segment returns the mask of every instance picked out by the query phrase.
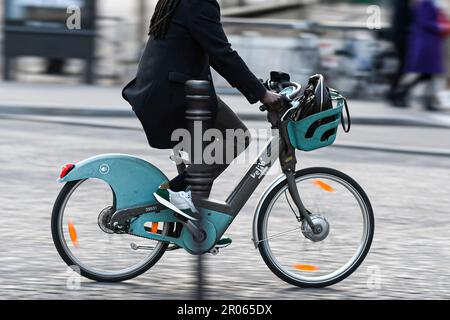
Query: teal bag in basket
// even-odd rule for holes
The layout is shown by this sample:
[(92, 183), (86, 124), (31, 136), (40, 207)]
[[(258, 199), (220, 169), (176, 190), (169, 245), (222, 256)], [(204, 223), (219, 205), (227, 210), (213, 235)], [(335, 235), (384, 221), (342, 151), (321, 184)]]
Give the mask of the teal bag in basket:
[[(290, 120), (287, 126), (289, 139), (294, 148), (304, 151), (310, 151), (325, 147), (333, 144), (336, 138), (337, 130), (340, 123), (342, 123), (345, 132), (349, 132), (351, 124), (347, 103), (345, 98), (340, 93), (333, 89), (328, 89), (332, 100), (337, 102), (335, 106), (327, 110), (310, 115), (298, 121)], [(344, 107), (349, 118), (346, 127), (342, 115)]]

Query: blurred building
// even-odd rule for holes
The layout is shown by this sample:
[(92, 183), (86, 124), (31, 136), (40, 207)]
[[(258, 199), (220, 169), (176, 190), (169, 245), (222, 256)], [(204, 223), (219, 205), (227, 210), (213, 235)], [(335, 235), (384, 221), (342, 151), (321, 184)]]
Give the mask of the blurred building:
[[(232, 43), (258, 76), (265, 77), (271, 69), (277, 69), (289, 72), (300, 81), (306, 78), (312, 73), (322, 72), (337, 80), (344, 79), (349, 92), (361, 92), (359, 87), (374, 82), (384, 81), (375, 72), (375, 58), (385, 48), (377, 39), (377, 32), (366, 28), (368, 4), (381, 4), (385, 1), (354, 0), (350, 1), (287, 0), (270, 1), (266, 0), (220, 0), (224, 17), (224, 25)], [(103, 0), (2, 0), (0, 10), (7, 9), (2, 33), (3, 61), (6, 52), (17, 51), (22, 57), (10, 68), (17, 71), (16, 81), (61, 81), (61, 78), (40, 78), (45, 71), (45, 58), (66, 58), (64, 81), (77, 81), (82, 80), (104, 84), (122, 84), (133, 76), (148, 32), (149, 22), (157, 0), (135, 0), (129, 1)], [(59, 41), (54, 43), (43, 41), (32, 46), (33, 41), (13, 39), (6, 35), (8, 30), (16, 33), (18, 27), (43, 31), (48, 34), (57, 33), (66, 39), (74, 38), (69, 42)], [(66, 9), (69, 4), (78, 4), (82, 9), (82, 30), (67, 30), (64, 23), (68, 16)], [(72, 40), (84, 33), (85, 39), (90, 35), (95, 35), (95, 47), (89, 43), (77, 44)], [(230, 90), (226, 82), (216, 74), (215, 83), (226, 90)], [(87, 55), (70, 56), (56, 51), (66, 49)], [(269, 19), (266, 25), (255, 24), (249, 18)], [(96, 2), (95, 14), (87, 8), (86, 4)], [(383, 22), (390, 18), (383, 12)], [(12, 72), (3, 68), (3, 74)], [(280, 21), (271, 25), (270, 21)], [(34, 33), (34, 43), (38, 42)], [(293, 21), (299, 24), (288, 24)]]
[(51, 69), (60, 69), (65, 59), (80, 59), (85, 62), (84, 75), (84, 81), (91, 84), (94, 80), (95, 40), (96, 6), (95, 0), (11, 0), (3, 0), (4, 8), (3, 31), (3, 79), (11, 80), (18, 71), (16, 67), (18, 58), (30, 56), (43, 58), (50, 62)]

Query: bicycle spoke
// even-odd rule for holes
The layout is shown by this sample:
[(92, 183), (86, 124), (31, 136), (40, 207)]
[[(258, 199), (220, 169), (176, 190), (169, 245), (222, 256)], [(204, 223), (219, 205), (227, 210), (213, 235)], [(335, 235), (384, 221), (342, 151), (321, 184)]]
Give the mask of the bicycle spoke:
[(288, 198), (287, 191), (287, 190), (285, 192), (284, 191), (285, 197), (291, 210), (295, 216), (298, 222), (299, 220), (300, 222), (300, 218), (301, 219), (299, 215), (297, 215), (297, 214)]
[[(138, 240), (143, 243), (141, 247), (153, 247), (153, 250), (133, 250), (132, 244), (136, 241), (136, 237), (126, 234), (117, 234), (108, 229), (106, 225), (101, 224), (104, 220), (105, 209), (114, 205), (114, 198), (111, 188), (101, 180), (86, 180), (76, 183), (60, 209), (59, 220), (59, 236), (65, 252), (74, 264), (92, 273), (103, 276), (118, 276), (130, 273), (146, 264), (153, 256), (158, 255), (163, 244), (150, 240)], [(167, 233), (167, 224), (159, 224), (154, 221), (151, 225), (150, 231), (154, 233), (158, 232)]]
[[(353, 266), (360, 263), (364, 257), (370, 245), (373, 229), (370, 224), (373, 218), (372, 212), (367, 210), (371, 204), (365, 204), (364, 200), (351, 183), (337, 176), (327, 174), (315, 173), (295, 178), (302, 201), (310, 214), (310, 218), (317, 228), (312, 229), (305, 221), (299, 221), (301, 225), (292, 229), (292, 213), (296, 213), (287, 193), (288, 189), (287, 183), (272, 195), (259, 228), (262, 232), (259, 239), (261, 253), (266, 257), (265, 261), (280, 272), (278, 276), (289, 282), (293, 282), (308, 286), (313, 286), (327, 283), (348, 275), (354, 270)], [(287, 235), (297, 231), (297, 237), (292, 237)]]
[(275, 238), (279, 237), (286, 234), (291, 233), (293, 232), (301, 229), (301, 227), (299, 227), (288, 231), (282, 232), (280, 233), (266, 238), (258, 241), (258, 243), (262, 242)]

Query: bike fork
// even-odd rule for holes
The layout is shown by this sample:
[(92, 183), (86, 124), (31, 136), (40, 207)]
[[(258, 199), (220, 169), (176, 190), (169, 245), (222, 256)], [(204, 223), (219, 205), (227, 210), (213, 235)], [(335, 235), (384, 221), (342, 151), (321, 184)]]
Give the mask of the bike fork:
[(306, 221), (313, 231), (320, 233), (322, 231), (320, 231), (316, 229), (321, 227), (320, 226), (316, 226), (312, 220), (309, 212), (305, 207), (300, 197), (298, 189), (296, 184), (295, 179), (294, 173), (290, 170), (288, 170), (284, 172), (286, 176), (288, 185), (288, 189), (291, 196), (295, 204), (299, 211), (300, 215), (300, 220), (301, 220), (305, 219)]

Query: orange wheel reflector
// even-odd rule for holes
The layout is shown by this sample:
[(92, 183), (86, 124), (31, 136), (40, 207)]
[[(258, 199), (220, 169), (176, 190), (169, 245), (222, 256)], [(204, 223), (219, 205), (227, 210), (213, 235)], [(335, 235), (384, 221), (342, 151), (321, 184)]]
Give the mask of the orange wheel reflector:
[(336, 192), (336, 190), (332, 187), (326, 183), (320, 180), (320, 179), (316, 179), (312, 181), (314, 185), (315, 185), (320, 188), (328, 192)]
[(315, 271), (319, 270), (319, 268), (315, 266), (311, 265), (303, 265), (297, 264), (299, 265), (294, 265), (294, 268), (301, 271)]
[(151, 233), (157, 233), (158, 229), (158, 222), (153, 222), (152, 224)]
[(72, 219), (69, 219), (68, 223), (68, 227), (70, 238), (72, 242), (75, 247), (78, 247), (78, 242), (76, 230), (73, 222)]

